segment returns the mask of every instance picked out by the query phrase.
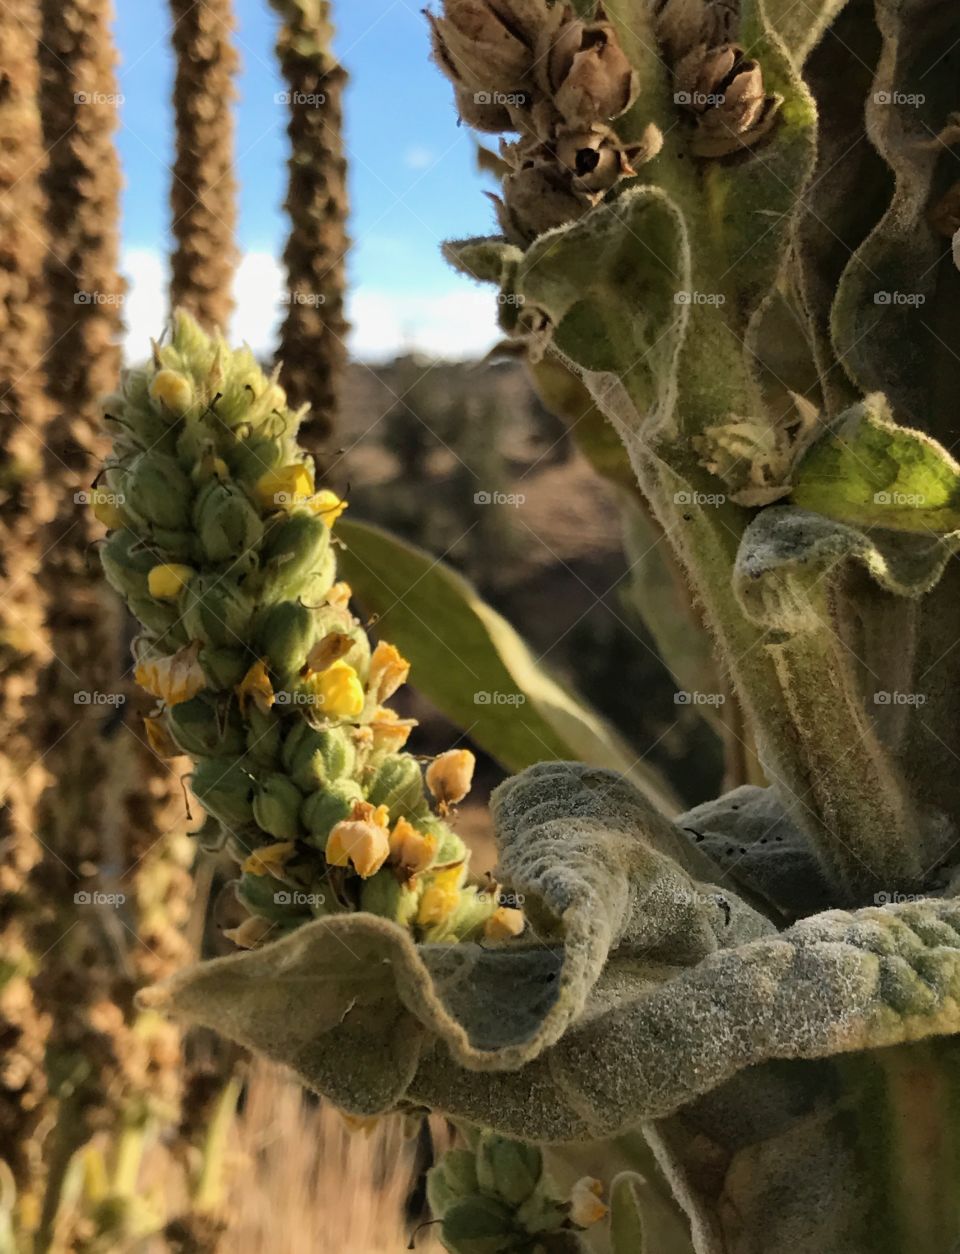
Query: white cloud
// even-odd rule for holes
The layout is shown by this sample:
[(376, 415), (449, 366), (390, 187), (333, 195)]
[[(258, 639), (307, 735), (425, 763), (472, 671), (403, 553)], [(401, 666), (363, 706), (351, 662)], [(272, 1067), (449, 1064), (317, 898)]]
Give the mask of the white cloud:
[(406, 167), (412, 170), (424, 170), (433, 165), (436, 159), (436, 155), (431, 149), (421, 146), (415, 146), (406, 150), (403, 155), (403, 160)]
[[(385, 360), (401, 352), (415, 351), (452, 359), (474, 358), (486, 352), (498, 340), (493, 294), (453, 280), (449, 289), (435, 295), (394, 293), (361, 286), (348, 296), (348, 314), (352, 327), (349, 343), (353, 355), (365, 360)], [(266, 355), (273, 351), (282, 310), (283, 270), (277, 259), (265, 251), (245, 253), (235, 280), (236, 308), (229, 336), (234, 342), (247, 341), (256, 352)], [(130, 286), (123, 313), (127, 324), (126, 348), (131, 361), (145, 357), (150, 339), (160, 335), (168, 315), (166, 258), (154, 250), (132, 249), (124, 254), (124, 269)]]

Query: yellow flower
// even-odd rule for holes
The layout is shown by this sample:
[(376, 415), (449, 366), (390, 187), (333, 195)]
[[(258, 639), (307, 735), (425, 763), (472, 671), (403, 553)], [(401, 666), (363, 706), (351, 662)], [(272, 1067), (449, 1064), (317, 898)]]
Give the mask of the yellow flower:
[(327, 603), (332, 606), (346, 609), (352, 596), (352, 589), (346, 581), (338, 581), (331, 588), (327, 595)]
[(484, 925), (484, 933), (487, 938), (495, 941), (512, 939), (519, 936), (524, 931), (525, 921), (523, 911), (519, 909), (501, 906), (496, 909)]
[(372, 747), (374, 751), (396, 752), (404, 746), (412, 730), (417, 724), (417, 719), (401, 719), (395, 711), (386, 707), (378, 707), (368, 725), (372, 739)]
[(430, 926), (443, 923), (454, 913), (460, 903), (460, 889), (465, 873), (465, 866), (461, 863), (439, 871), (432, 877), (430, 884), (426, 887), (420, 902), (417, 917), (417, 923), (422, 926)]
[(438, 842), (435, 835), (421, 833), (405, 817), (400, 817), (396, 821), (389, 837), (390, 853), (390, 861), (404, 870), (407, 879), (411, 879), (431, 865), (436, 854)]
[(339, 517), (347, 508), (347, 502), (339, 498), (336, 493), (328, 489), (322, 489), (311, 499), (310, 508), (321, 517), (328, 527), (332, 527)]
[(91, 495), (91, 506), (95, 517), (110, 530), (116, 530), (124, 525), (124, 518), (116, 502), (116, 494), (107, 492), (101, 489), (94, 488)]
[(162, 369), (156, 373), (151, 383), (149, 391), (152, 398), (159, 401), (174, 414), (181, 416), (188, 410), (193, 402), (193, 388), (189, 379), (181, 373), (168, 369)]
[(411, 665), (392, 644), (380, 640), (371, 656), (368, 681), (368, 690), (378, 703), (382, 703), (395, 693), (408, 677)]
[(326, 861), (332, 865), (345, 867), (352, 863), (355, 869), (362, 878), (369, 878), (381, 868), (389, 855), (389, 834), (386, 828), (386, 807), (378, 807), (376, 811), (367, 803), (359, 803), (354, 809), (354, 816), (363, 813), (362, 807), (371, 812), (369, 817), (354, 817), (338, 822), (330, 832), (325, 849)]
[(338, 660), (321, 672), (310, 677), (308, 683), (316, 697), (322, 712), (331, 719), (348, 719), (357, 717), (362, 711), (365, 703), (365, 696), (363, 686), (354, 668), (343, 660)]
[(195, 642), (182, 648), (172, 655), (151, 657), (139, 661), (135, 670), (136, 681), (148, 692), (172, 706), (189, 700), (206, 686), (206, 678), (198, 660), (199, 647)]
[(166, 758), (178, 756), (182, 752), (173, 740), (165, 723), (161, 718), (153, 717), (148, 717), (143, 719), (144, 728), (150, 749), (159, 757)]
[(241, 871), (257, 876), (264, 876), (273, 874), (274, 870), (283, 867), (295, 850), (295, 841), (285, 841), (272, 844), (256, 850), (245, 859), (241, 866)]
[(175, 601), (196, 573), (193, 568), (187, 565), (173, 563), (154, 566), (148, 573), (148, 592), (154, 599)]
[(343, 632), (333, 631), (328, 633), (310, 649), (306, 659), (306, 673), (324, 671), (350, 651), (355, 642), (352, 636)]
[(258, 709), (266, 714), (275, 702), (275, 696), (264, 659), (260, 659), (251, 665), (241, 682), (235, 688), (241, 712), (245, 713), (247, 701), (252, 698)]
[(571, 1207), (569, 1217), (572, 1223), (581, 1228), (586, 1228), (604, 1219), (608, 1209), (601, 1199), (603, 1191), (602, 1182), (594, 1178), (587, 1176), (580, 1179), (573, 1185), (570, 1196)]
[(475, 764), (475, 757), (469, 750), (461, 749), (447, 751), (437, 756), (426, 769), (425, 778), (428, 788), (441, 804), (441, 808), (457, 803), (463, 799), (470, 790)]
[(254, 487), (254, 494), (262, 509), (268, 512), (308, 501), (313, 496), (314, 490), (313, 473), (307, 465), (299, 462), (268, 471), (258, 479)]

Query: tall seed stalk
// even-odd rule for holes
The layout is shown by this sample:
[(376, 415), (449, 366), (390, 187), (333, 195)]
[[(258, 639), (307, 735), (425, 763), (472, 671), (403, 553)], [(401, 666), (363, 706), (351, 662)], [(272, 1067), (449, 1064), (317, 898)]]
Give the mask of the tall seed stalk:
[(277, 358), (282, 365), (281, 382), (294, 409), (309, 403), (312, 409), (301, 434), (313, 452), (333, 431), (345, 367), (347, 323), (344, 312), (345, 261), (349, 246), (347, 231), (347, 170), (342, 141), (343, 122), (342, 97), (347, 75), (332, 53), (333, 28), (328, 0), (270, 0), (282, 20), (276, 47), (287, 90), (290, 150), (288, 187), (285, 208), (291, 223), (283, 258), (287, 273), (286, 311)]
[(175, 248), (171, 261), (170, 305), (187, 309), (207, 328), (226, 327), (233, 308), (232, 285), (237, 262), (236, 233), (236, 183), (233, 171), (233, 123), (231, 111), (238, 57), (231, 39), (234, 23), (230, 0), (170, 0), (174, 22), (172, 39), (177, 65), (174, 93), (176, 153), (171, 194)]
[(51, 413), (43, 389), (44, 314), (43, 287), (44, 240), (39, 176), (43, 155), (41, 124), (36, 104), (38, 16), (31, 0), (13, 0), (0, 8), (0, 44), (4, 52), (0, 76), (0, 363), (0, 660), (0, 936), (4, 956), (0, 976), (0, 1149), (18, 1192), (18, 1207), (30, 1224), (36, 1205), (36, 1175), (40, 1168), (34, 1140), (44, 1112), (43, 1053), (46, 1026), (28, 981), (34, 965), (29, 942), (30, 874), (41, 853), (35, 830), (35, 807), (49, 777), (35, 746), (37, 678), (49, 654), (36, 578), (41, 551), (37, 525), (49, 517), (51, 498), (42, 475), (43, 439)]

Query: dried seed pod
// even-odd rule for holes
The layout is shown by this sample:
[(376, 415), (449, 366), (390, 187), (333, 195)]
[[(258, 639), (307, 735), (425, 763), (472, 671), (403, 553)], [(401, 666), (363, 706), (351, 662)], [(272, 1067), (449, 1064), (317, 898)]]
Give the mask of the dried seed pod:
[(545, 231), (561, 226), (582, 216), (595, 202), (588, 193), (574, 189), (569, 173), (558, 165), (544, 162), (530, 165), (506, 177), (503, 183), (503, 201), (496, 200), (501, 227), (511, 241), (525, 246)]
[(755, 60), (745, 58), (743, 50), (735, 45), (728, 44), (713, 48), (700, 45), (685, 56), (678, 65), (675, 74), (676, 102), (690, 111), (697, 119), (697, 130), (691, 143), (692, 151), (700, 157), (721, 157), (751, 146), (768, 133), (776, 119), (780, 102), (779, 98), (766, 95), (761, 68)]
[(649, 160), (659, 152), (663, 141), (662, 133), (653, 123), (646, 128), (640, 142), (623, 146), (612, 131), (607, 128), (595, 127), (585, 131), (566, 131), (560, 134), (555, 146), (556, 160), (572, 175), (572, 185), (576, 190), (591, 193), (606, 192), (623, 178), (635, 175), (637, 166)]
[(474, 90), (468, 87), (457, 87), (455, 91), (455, 102), (461, 121), (477, 130), (487, 133), (497, 133), (516, 129), (509, 109), (492, 93)]
[(457, 85), (489, 92), (509, 92), (522, 86), (533, 68), (536, 48), (542, 38), (548, 38), (560, 21), (559, 6), (548, 6), (545, 0), (445, 0), (442, 17), (427, 14), (430, 23), (434, 58), (440, 69)]
[(739, 22), (738, 5), (727, 0), (652, 0), (651, 6), (656, 33), (668, 63), (675, 64), (699, 45), (713, 47), (732, 41), (735, 37)]
[(610, 120), (622, 114), (632, 103), (638, 88), (638, 76), (619, 44), (614, 27), (607, 21), (586, 22), (574, 20), (566, 22), (553, 39), (541, 43), (543, 85), (568, 125), (575, 128), (588, 128), (597, 122)]

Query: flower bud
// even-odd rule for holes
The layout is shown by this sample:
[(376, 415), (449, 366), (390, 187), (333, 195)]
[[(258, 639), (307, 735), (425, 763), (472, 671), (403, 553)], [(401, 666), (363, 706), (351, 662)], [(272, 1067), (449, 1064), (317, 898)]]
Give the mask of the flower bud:
[(230, 691), (240, 685), (250, 666), (250, 657), (246, 648), (205, 645), (199, 652), (199, 663), (210, 687), (218, 691)]
[(153, 566), (148, 575), (148, 590), (151, 597), (160, 600), (176, 601), (183, 590), (189, 583), (196, 573), (193, 568), (182, 564), (167, 563)]
[(174, 649), (190, 642), (182, 624), (180, 612), (176, 605), (160, 602), (150, 596), (142, 597), (129, 597), (128, 604), (130, 611), (162, 644), (165, 648)]
[(283, 742), (281, 757), (284, 768), (299, 788), (308, 793), (329, 786), (333, 781), (353, 773), (356, 760), (356, 751), (348, 734), (340, 728), (315, 728), (301, 720), (287, 735)]
[(253, 816), (260, 828), (281, 840), (295, 840), (301, 833), (299, 815), (304, 800), (303, 795), (294, 783), (286, 775), (275, 773), (259, 780), (253, 802)]
[(303, 668), (316, 638), (317, 625), (314, 612), (297, 601), (284, 600), (270, 606), (258, 614), (253, 624), (255, 647), (278, 677), (282, 686), (287, 685)]
[(403, 927), (409, 926), (415, 918), (418, 906), (419, 894), (417, 888), (406, 883), (401, 883), (390, 869), (385, 867), (364, 882), (360, 894), (360, 908), (372, 914), (389, 919)]
[(283, 739), (283, 729), (281, 721), (268, 708), (265, 712), (254, 702), (246, 709), (246, 719), (248, 727), (246, 739), (246, 757), (251, 764), (258, 767), (274, 768), (279, 765), (281, 744)]
[(180, 751), (196, 757), (227, 757), (243, 754), (245, 747), (245, 736), (243, 726), (235, 715), (226, 717), (216, 703), (208, 697), (200, 695), (171, 707), (167, 712), (167, 719), (170, 732)]
[(443, 1217), (441, 1230), (444, 1247), (460, 1254), (501, 1254), (505, 1251), (520, 1250), (530, 1247), (529, 1236), (516, 1221), (513, 1209), (501, 1200), (479, 1193), (454, 1203)]
[(362, 799), (362, 789), (354, 779), (342, 778), (308, 796), (304, 802), (301, 811), (301, 819), (310, 836), (315, 838), (311, 843), (324, 845), (329, 833), (337, 823), (346, 819), (352, 814), (355, 804)]
[(253, 821), (253, 799), (255, 784), (253, 777), (236, 758), (218, 758), (199, 760), (191, 778), (191, 789), (203, 807), (230, 830), (234, 830)]
[(427, 1172), (427, 1191), (430, 1208), (433, 1214), (442, 1218), (454, 1203), (464, 1198), (475, 1195), (479, 1190), (476, 1167), (476, 1154), (470, 1149), (454, 1149), (446, 1152), (435, 1167)]
[(161, 408), (177, 418), (183, 417), (194, 403), (193, 385), (188, 377), (180, 372), (168, 369), (161, 369), (154, 375), (149, 387), (150, 397), (159, 404)]
[(189, 700), (207, 686), (205, 675), (198, 661), (197, 645), (191, 644), (170, 655), (149, 655), (139, 658), (135, 670), (136, 681), (151, 694), (163, 700), (167, 705), (172, 706)]
[(253, 434), (244, 439), (238, 441), (224, 450), (223, 455), (233, 477), (244, 486), (253, 489), (268, 471), (275, 470), (282, 464), (286, 450), (285, 441), (260, 434)]
[[(267, 873), (244, 872), (235, 888), (236, 899), (255, 916), (272, 921), (289, 921), (301, 924), (310, 919), (310, 910), (307, 904), (294, 899), (286, 883)], [(268, 846), (263, 850), (255, 851), (247, 861), (251, 861), (266, 852), (270, 858), (269, 850), (278, 846)]]
[(233, 484), (225, 483), (214, 477), (201, 490), (193, 509), (194, 525), (198, 534), (202, 553), (211, 562), (232, 561), (256, 547), (264, 534), (262, 521), (242, 489)]
[(321, 519), (303, 507), (278, 519), (266, 532), (261, 553), (261, 596), (266, 603), (282, 600), (308, 599), (303, 595), (304, 585), (309, 577), (324, 570), (324, 564), (330, 552), (330, 531)]
[(173, 456), (150, 450), (135, 456), (122, 482), (125, 501), (124, 509), (134, 518), (168, 531), (185, 532), (190, 528), (190, 505), (192, 498), (192, 486), (189, 479)]
[(569, 126), (583, 128), (619, 117), (635, 99), (638, 88), (638, 77), (622, 49), (613, 26), (604, 21), (586, 23), (580, 20), (571, 20), (562, 27), (543, 58), (546, 86), (557, 108)]
[(156, 555), (132, 530), (122, 529), (110, 534), (100, 549), (101, 560), (107, 582), (125, 599), (137, 598), (144, 599), (149, 596), (148, 579), (149, 572), (156, 564)]
[(426, 811), (427, 805), (423, 790), (423, 780), (419, 764), (415, 758), (408, 754), (394, 754), (385, 756), (378, 765), (367, 790), (367, 798), (372, 804), (386, 804), (392, 813), (414, 819)]
[(600, 1221), (606, 1216), (608, 1209), (602, 1200), (603, 1188), (602, 1182), (592, 1177), (583, 1177), (573, 1185), (570, 1196), (570, 1208), (569, 1217), (572, 1223), (580, 1228), (586, 1228)]
[(201, 575), (192, 580), (185, 592), (182, 608), (184, 625), (191, 639), (216, 646), (244, 646), (253, 611), (253, 604), (250, 597), (232, 580), (219, 575)]
[(475, 757), (469, 750), (463, 749), (447, 751), (439, 755), (431, 762), (426, 771), (426, 783), (431, 792), (442, 805), (456, 805), (470, 792), (475, 764)]
[(519, 1207), (531, 1196), (539, 1183), (543, 1173), (542, 1153), (537, 1146), (515, 1141), (485, 1130), (481, 1135), (476, 1153), (476, 1172), (479, 1189), (486, 1194), (500, 1197), (514, 1207)]

